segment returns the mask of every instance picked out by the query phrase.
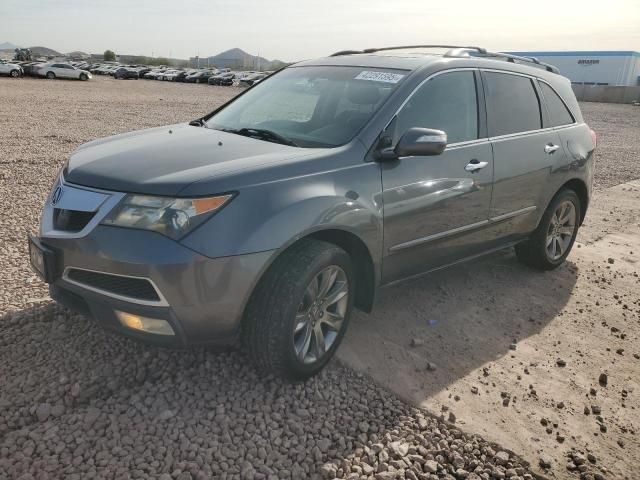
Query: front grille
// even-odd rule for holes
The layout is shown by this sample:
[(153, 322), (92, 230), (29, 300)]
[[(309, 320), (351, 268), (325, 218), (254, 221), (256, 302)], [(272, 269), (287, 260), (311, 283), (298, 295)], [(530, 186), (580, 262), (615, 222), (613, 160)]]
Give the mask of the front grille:
[(122, 276), (71, 268), (67, 271), (66, 278), (80, 284), (114, 294), (140, 300), (149, 301), (160, 301), (160, 297), (150, 281), (146, 279)]
[(71, 232), (78, 232), (85, 228), (94, 216), (96, 212), (89, 212), (74, 210), (58, 209), (54, 209), (53, 218), (54, 216), (54, 228), (57, 230)]

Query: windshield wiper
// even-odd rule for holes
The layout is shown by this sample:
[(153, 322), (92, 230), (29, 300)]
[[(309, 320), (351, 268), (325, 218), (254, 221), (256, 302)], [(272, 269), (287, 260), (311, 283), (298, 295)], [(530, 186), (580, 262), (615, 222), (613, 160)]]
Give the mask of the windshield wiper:
[(220, 129), (223, 131), (249, 137), (255, 137), (264, 140), (291, 146), (298, 147), (296, 143), (290, 139), (277, 133), (267, 129), (251, 128), (244, 127), (239, 129)]
[(189, 125), (192, 126), (202, 127), (206, 127), (206, 124), (203, 118), (199, 118), (189, 122)]

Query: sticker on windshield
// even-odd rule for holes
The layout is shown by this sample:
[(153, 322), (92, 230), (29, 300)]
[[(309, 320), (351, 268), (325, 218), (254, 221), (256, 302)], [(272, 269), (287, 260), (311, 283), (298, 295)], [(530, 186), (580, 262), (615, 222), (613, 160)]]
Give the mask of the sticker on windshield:
[(354, 78), (357, 80), (364, 80), (381, 82), (394, 84), (400, 81), (405, 75), (396, 73), (381, 72), (375, 71), (362, 71)]

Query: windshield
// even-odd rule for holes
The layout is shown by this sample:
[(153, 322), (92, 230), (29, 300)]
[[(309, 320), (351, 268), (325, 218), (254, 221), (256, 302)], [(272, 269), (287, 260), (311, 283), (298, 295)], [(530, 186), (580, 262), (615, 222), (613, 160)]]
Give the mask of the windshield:
[(262, 140), (275, 141), (279, 138), (288, 140), (295, 145), (308, 148), (335, 147), (349, 142), (371, 117), (409, 72), (402, 70), (378, 69), (366, 67), (336, 66), (315, 66), (311, 67), (290, 67), (263, 81), (206, 121), (206, 127), (242, 134), (248, 130), (268, 131), (269, 136), (261, 136)]

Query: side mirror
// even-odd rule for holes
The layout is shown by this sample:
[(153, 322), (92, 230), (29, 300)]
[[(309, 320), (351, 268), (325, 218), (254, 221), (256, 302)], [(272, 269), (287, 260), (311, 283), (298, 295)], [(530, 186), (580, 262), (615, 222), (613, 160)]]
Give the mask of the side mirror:
[(382, 149), (378, 155), (381, 160), (396, 159), (400, 157), (413, 156), (432, 156), (441, 154), (445, 149), (447, 145), (447, 136), (444, 131), (418, 127), (414, 127), (407, 130), (400, 138), (395, 147)]

